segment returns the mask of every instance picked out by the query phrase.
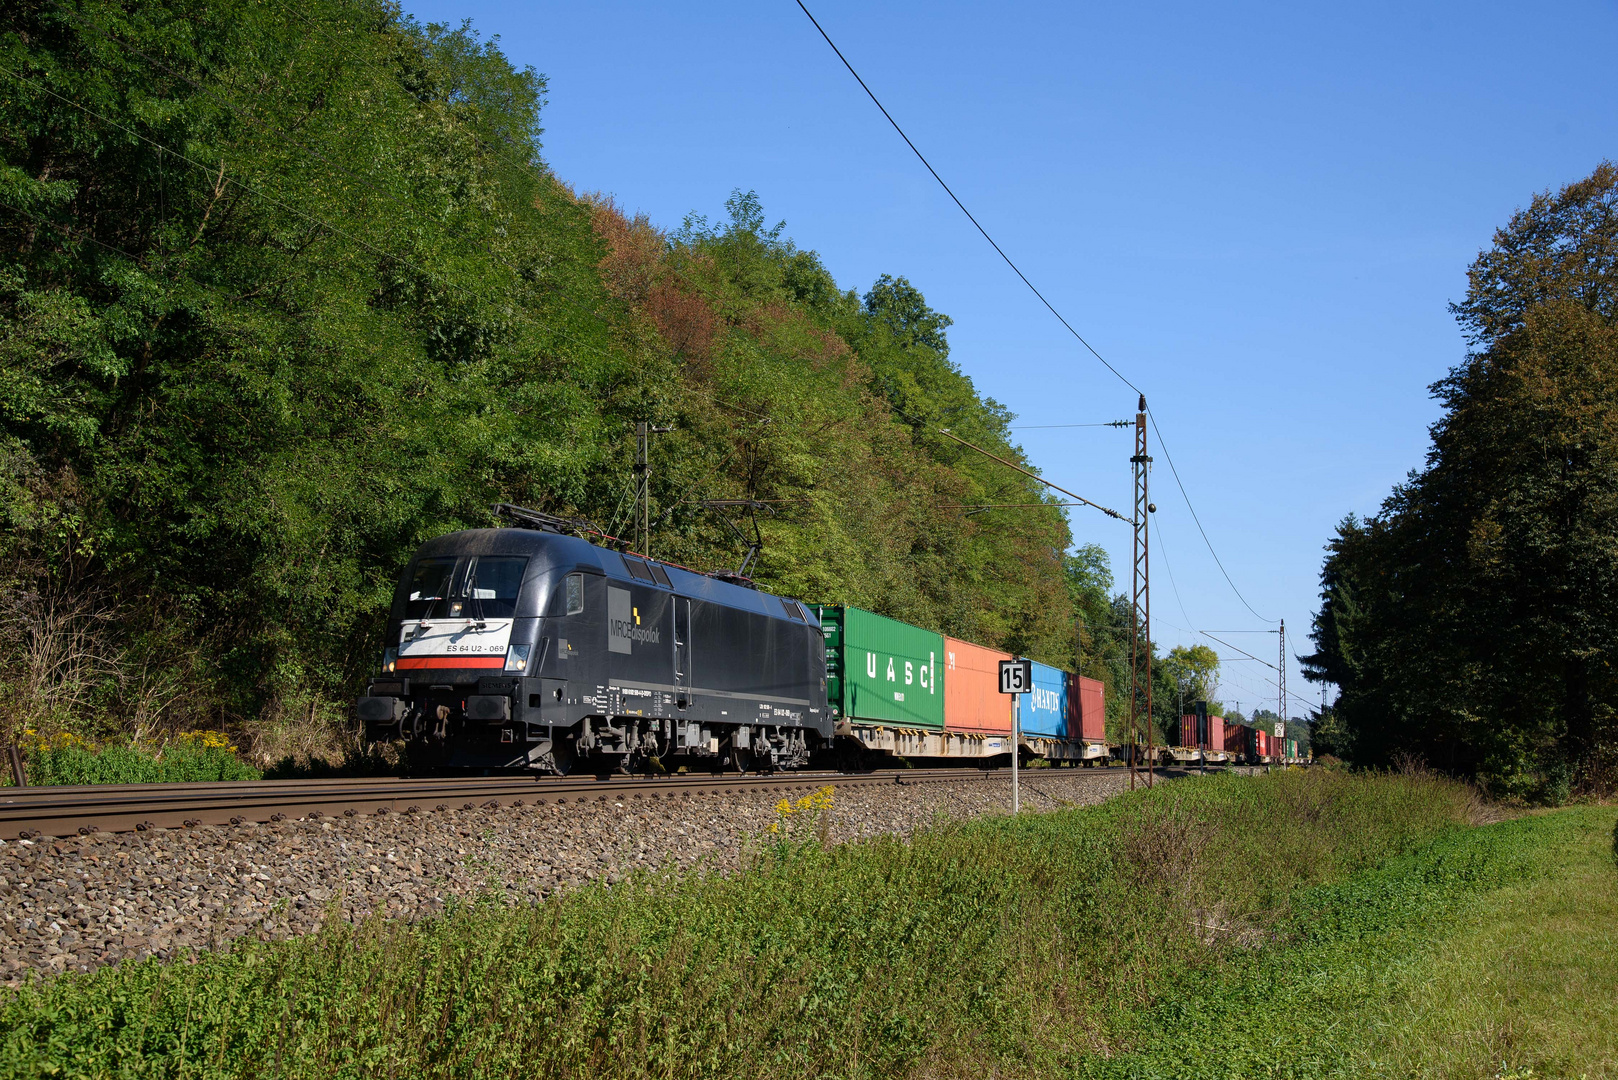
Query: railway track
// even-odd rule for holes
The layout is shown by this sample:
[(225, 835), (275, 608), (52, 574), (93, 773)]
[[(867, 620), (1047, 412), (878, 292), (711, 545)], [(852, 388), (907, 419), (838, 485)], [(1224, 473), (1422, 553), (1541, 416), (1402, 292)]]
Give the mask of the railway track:
[(509, 806), (584, 803), (626, 798), (673, 799), (703, 794), (761, 791), (789, 794), (828, 785), (840, 787), (982, 781), (1004, 773), (955, 767), (848, 774), (821, 772), (763, 775), (696, 774), (661, 777), (491, 777), (322, 779), (180, 784), (100, 785), (0, 789), (0, 837), (61, 836), (208, 825), (259, 823), (301, 818), (411, 813)]
[[(211, 825), (233, 825), (336, 816), (346, 817), (553, 804), (583, 804), (614, 799), (679, 799), (696, 795), (761, 791), (786, 795), (822, 787), (901, 786), (943, 782), (962, 783), (1009, 778), (1009, 769), (986, 770), (958, 767), (853, 773), (807, 772), (760, 775), (697, 774), (656, 777), (531, 777), (523, 776), (415, 778), (387, 777), (175, 784), (57, 786), (0, 789), (0, 838), (59, 837), (96, 832), (123, 832)], [(1102, 777), (1116, 774), (1112, 769), (1062, 770), (1060, 775)], [(1182, 769), (1158, 769), (1161, 780), (1189, 774)], [(1041, 773), (1032, 770), (1024, 776), (1034, 781)]]

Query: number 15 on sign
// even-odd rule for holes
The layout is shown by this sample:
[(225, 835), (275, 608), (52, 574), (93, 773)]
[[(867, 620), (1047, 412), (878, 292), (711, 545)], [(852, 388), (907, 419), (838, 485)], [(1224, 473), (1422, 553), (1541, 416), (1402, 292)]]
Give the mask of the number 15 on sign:
[(1003, 694), (1022, 694), (1031, 692), (1033, 688), (1032, 681), (1031, 661), (1027, 659), (999, 660), (999, 691)]

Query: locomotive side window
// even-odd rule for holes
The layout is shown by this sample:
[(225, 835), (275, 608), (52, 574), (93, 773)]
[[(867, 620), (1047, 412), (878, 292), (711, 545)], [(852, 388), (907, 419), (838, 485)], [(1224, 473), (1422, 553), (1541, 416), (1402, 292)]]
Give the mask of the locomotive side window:
[(446, 598), (450, 590), (451, 579), (457, 560), (452, 556), (423, 558), (417, 562), (412, 578), (405, 616), (406, 620), (419, 620), (436, 616), (447, 617), (448, 605)]
[(582, 574), (571, 574), (566, 577), (566, 614), (570, 615), (582, 613), (584, 609), (584, 590)]

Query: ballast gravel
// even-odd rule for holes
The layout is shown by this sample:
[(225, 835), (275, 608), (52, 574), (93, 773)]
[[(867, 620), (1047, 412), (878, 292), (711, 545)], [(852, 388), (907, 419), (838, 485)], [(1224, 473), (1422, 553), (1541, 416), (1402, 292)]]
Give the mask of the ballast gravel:
[[(600, 878), (615, 882), (634, 870), (662, 867), (720, 872), (738, 869), (769, 833), (781, 795), (756, 791), (668, 797), (613, 797), (514, 807), (193, 828), (0, 843), (0, 985), (17, 986), (34, 974), (87, 971), (128, 958), (173, 958), (249, 936), (264, 939), (309, 933), (329, 918), (360, 920), (374, 914), (410, 920), (432, 916), (457, 899), (490, 895), (509, 904), (534, 902)], [(945, 818), (962, 819), (1009, 811), (1010, 781), (977, 780), (837, 788), (827, 819), (832, 842), (911, 831)], [(1020, 784), (1024, 808), (1038, 810), (1096, 804), (1129, 787), (1126, 770), (1027, 770)]]

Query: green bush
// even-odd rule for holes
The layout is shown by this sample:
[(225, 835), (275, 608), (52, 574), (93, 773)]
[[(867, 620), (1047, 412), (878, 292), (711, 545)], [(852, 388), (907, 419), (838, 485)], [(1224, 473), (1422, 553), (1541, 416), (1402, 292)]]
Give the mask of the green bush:
[(280, 943), (245, 943), (183, 963), (140, 962), (36, 985), (0, 997), (0, 1071), (8, 1075), (230, 1076), (869, 1077), (956, 1071), (967, 1061), (1036, 1075), (1108, 1046), (1108, 1017), (1149, 1002), (1185, 968), (1214, 964), (1233, 944), (1274, 933), (1295, 893), (1412, 849), (1464, 820), (1467, 791), (1431, 778), (1288, 772), (1256, 780), (1223, 776), (1159, 786), (1092, 809), (980, 821), (825, 849), (808, 830), (776, 830), (751, 872), (731, 876), (646, 874), (526, 908), (476, 902), (417, 927), (378, 919)]
[(37, 740), (26, 750), (29, 783), (39, 786), (234, 781), (260, 779), (262, 773), (238, 759), (235, 747), (222, 735), (213, 732), (183, 733), (159, 747), (112, 745), (100, 747), (71, 735)]

